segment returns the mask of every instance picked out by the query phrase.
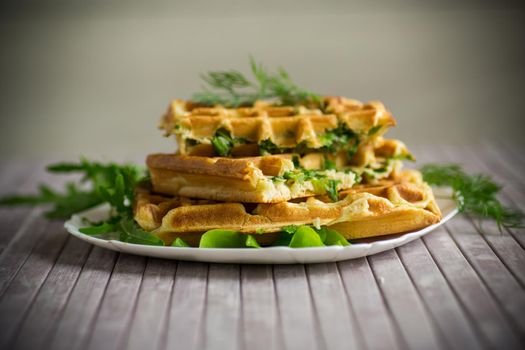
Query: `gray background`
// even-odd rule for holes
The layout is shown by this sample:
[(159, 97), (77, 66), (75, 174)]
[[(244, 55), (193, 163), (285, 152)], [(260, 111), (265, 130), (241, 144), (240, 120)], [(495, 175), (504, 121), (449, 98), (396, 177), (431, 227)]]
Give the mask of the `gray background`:
[(248, 54), (252, 54), (269, 67), (283, 65), (298, 83), (314, 91), (366, 100), (381, 99), (398, 119), (398, 125), (389, 135), (400, 138), (413, 147), (438, 144), (481, 143), (487, 140), (519, 140), (523, 132), (525, 99), (523, 95), (525, 51), (524, 9), (517, 3), (452, 2), (380, 1), (373, 2), (313, 1), (165, 1), (50, 1), (44, 2), (3, 2), (0, 6), (0, 118), (0, 156), (10, 158), (75, 158), (80, 155), (105, 159), (139, 159), (150, 152), (175, 150), (174, 140), (162, 138), (155, 125), (171, 98), (187, 98), (200, 87), (198, 74), (207, 70), (235, 68), (247, 73)]

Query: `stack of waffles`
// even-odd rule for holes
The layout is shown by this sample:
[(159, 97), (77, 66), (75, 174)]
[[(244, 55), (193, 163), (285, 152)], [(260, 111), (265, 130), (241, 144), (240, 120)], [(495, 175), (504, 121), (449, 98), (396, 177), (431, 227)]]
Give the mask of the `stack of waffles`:
[(250, 107), (228, 108), (222, 106), (204, 107), (185, 100), (174, 100), (159, 123), (166, 136), (175, 136), (179, 152), (170, 154), (150, 154), (146, 161), (152, 180), (136, 189), (135, 218), (142, 228), (159, 236), (169, 245), (179, 236), (191, 245), (197, 245), (202, 234), (210, 229), (225, 229), (253, 235), (260, 244), (267, 245), (274, 243), (283, 227), (290, 225), (322, 225), (336, 230), (347, 239), (353, 239), (405, 232), (421, 228), (440, 221), (441, 214), (430, 188), (415, 170), (402, 170), (403, 161), (414, 159), (400, 140), (384, 138), (384, 134), (397, 123), (390, 113), (378, 100), (366, 103), (340, 97), (326, 97), (319, 106), (277, 106), (266, 101), (258, 101)]

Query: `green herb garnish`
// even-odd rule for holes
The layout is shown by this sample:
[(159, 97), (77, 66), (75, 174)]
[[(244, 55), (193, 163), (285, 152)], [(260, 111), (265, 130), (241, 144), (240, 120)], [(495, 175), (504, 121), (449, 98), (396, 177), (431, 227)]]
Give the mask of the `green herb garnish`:
[(134, 196), (134, 190), (137, 183), (146, 176), (146, 172), (132, 165), (119, 165), (115, 163), (104, 164), (83, 159), (78, 163), (61, 163), (49, 166), (47, 170), (52, 173), (63, 174), (69, 174), (78, 173), (84, 175), (79, 183), (67, 183), (65, 193), (58, 192), (45, 185), (40, 186), (39, 194), (24, 196), (9, 196), (0, 200), (0, 205), (33, 205), (48, 204), (52, 205), (52, 209), (45, 214), (50, 218), (67, 218), (76, 213), (106, 202), (111, 205), (111, 217), (107, 220), (79, 229), (82, 233), (90, 235), (98, 235), (111, 232), (117, 232), (121, 241), (132, 243), (154, 245), (163, 245), (163, 240), (141, 229), (133, 219), (132, 205)]
[(506, 227), (521, 227), (523, 216), (522, 212), (504, 206), (496, 197), (501, 188), (498, 184), (494, 183), (490, 177), (481, 174), (471, 175), (467, 174), (457, 165), (450, 165), (428, 164), (420, 169), (426, 182), (432, 185), (441, 186), (450, 186), (453, 191), (455, 200), (457, 201), (459, 211), (470, 214), (474, 214), (482, 218), (489, 218), (495, 220), (499, 228)]
[(342, 181), (330, 179), (326, 181), (325, 186), (325, 190), (330, 199), (335, 202), (339, 199), (338, 191), (337, 190), (337, 185)]
[(284, 149), (283, 149), (279, 147), (269, 139), (265, 139), (265, 140), (260, 141), (258, 145), (259, 147), (259, 151), (260, 155), (279, 154), (284, 153)]
[(217, 155), (225, 157), (231, 154), (231, 149), (234, 145), (233, 140), (230, 135), (227, 131), (223, 129), (218, 129), (215, 135), (211, 140), (211, 142)]
[(300, 104), (307, 105), (311, 104), (322, 105), (322, 100), (320, 96), (297, 86), (291, 79), (289, 75), (283, 68), (279, 68), (276, 74), (270, 73), (262, 64), (258, 64), (253, 58), (250, 58), (251, 73), (255, 79), (254, 81), (247, 78), (241, 73), (235, 70), (225, 71), (212, 71), (200, 76), (207, 85), (202, 92), (197, 93), (192, 96), (192, 101), (202, 105), (211, 106), (219, 104), (228, 107), (235, 107), (253, 105), (254, 102), (260, 99), (272, 99), (281, 105), (296, 105)]
[(378, 132), (382, 127), (382, 125), (377, 125), (373, 127), (368, 131), (367, 136), (371, 137), (372, 136)]

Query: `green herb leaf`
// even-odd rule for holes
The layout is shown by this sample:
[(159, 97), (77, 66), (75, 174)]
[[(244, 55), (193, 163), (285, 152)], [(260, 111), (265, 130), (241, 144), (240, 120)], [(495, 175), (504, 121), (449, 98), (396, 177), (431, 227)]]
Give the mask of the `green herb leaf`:
[(81, 233), (89, 235), (98, 235), (108, 233), (115, 231), (115, 225), (107, 222), (104, 222), (98, 225), (81, 228), (79, 230)]
[(231, 148), (233, 145), (229, 140), (221, 136), (214, 136), (211, 141), (212, 144), (214, 148), (216, 154), (223, 157), (229, 156), (231, 152)]
[(119, 228), (119, 240), (123, 242), (138, 244), (147, 245), (163, 246), (164, 242), (158, 237), (141, 229), (132, 218), (122, 218), (118, 224)]
[(377, 133), (382, 127), (382, 125), (377, 125), (375, 126), (370, 129), (369, 130), (367, 135), (370, 137)]
[(454, 196), (458, 204), (459, 211), (476, 215), (482, 218), (489, 218), (495, 220), (499, 228), (504, 227), (521, 227), (523, 217), (523, 213), (517, 210), (505, 207), (496, 197), (501, 188), (499, 185), (492, 181), (490, 177), (481, 174), (473, 175), (466, 174), (459, 165), (450, 165), (428, 164), (421, 168), (424, 180), (431, 185), (442, 186), (450, 186), (454, 192)]
[(326, 170), (337, 170), (337, 168), (336, 163), (325, 156), (324, 158), (323, 165), (323, 169)]
[(184, 240), (179, 237), (178, 237), (173, 241), (172, 246), (175, 247), (190, 247), (190, 245), (184, 241)]
[(284, 150), (280, 148), (274, 143), (269, 139), (265, 139), (265, 140), (260, 141), (258, 145), (259, 147), (259, 151), (260, 155), (279, 154), (283, 153), (285, 151)]
[(251, 235), (246, 235), (246, 239), (245, 243), (246, 247), (256, 248), (260, 248), (260, 246), (256, 239)]
[(281, 230), (286, 233), (291, 235), (295, 233), (298, 229), (301, 226), (293, 225), (288, 225), (283, 227), (282, 226)]
[(201, 77), (208, 86), (201, 92), (197, 93), (192, 96), (192, 100), (198, 104), (210, 106), (218, 104), (230, 107), (236, 107), (244, 105), (252, 105), (257, 99), (271, 99), (276, 100), (278, 104), (284, 105), (311, 104), (322, 105), (322, 100), (320, 96), (299, 87), (293, 83), (288, 73), (284, 69), (279, 68), (276, 74), (270, 73), (263, 65), (258, 63), (252, 58), (250, 58), (250, 65), (255, 81), (251, 81), (239, 72), (234, 70), (226, 71), (211, 71)]
[(337, 189), (338, 184), (342, 181), (339, 180), (330, 179), (325, 182), (325, 188), (326, 192), (331, 200), (335, 202), (336, 201), (338, 201), (339, 197)]

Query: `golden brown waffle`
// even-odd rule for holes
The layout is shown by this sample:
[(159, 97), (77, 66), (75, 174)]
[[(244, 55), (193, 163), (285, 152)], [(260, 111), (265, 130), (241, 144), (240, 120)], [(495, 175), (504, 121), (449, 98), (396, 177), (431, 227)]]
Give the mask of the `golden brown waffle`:
[(288, 149), (302, 145), (309, 149), (317, 149), (324, 146), (323, 135), (342, 124), (358, 136), (360, 143), (365, 144), (371, 139), (378, 137), (385, 133), (389, 127), (395, 125), (395, 120), (379, 100), (365, 103), (340, 97), (326, 97), (325, 102), (325, 110), (308, 108), (301, 106), (275, 106), (265, 101), (257, 101), (253, 107), (227, 108), (221, 106), (209, 107), (202, 107), (185, 100), (174, 100), (163, 117), (159, 126), (168, 135), (176, 135), (180, 154), (214, 156), (214, 151), (211, 140), (218, 130), (226, 130), (234, 139), (242, 139), (244, 143), (233, 146), (232, 156), (254, 156), (260, 154), (258, 144), (268, 139), (278, 147)]
[[(388, 157), (405, 154), (403, 145), (395, 142), (381, 146), (382, 154), (387, 157), (379, 157), (365, 167), (349, 167), (344, 164), (344, 157), (339, 158), (335, 155), (327, 156), (321, 153), (312, 153), (294, 159), (292, 154), (274, 155), (242, 158), (204, 157), (170, 154), (155, 154), (149, 155), (146, 162), (149, 169), (154, 190), (159, 193), (214, 200), (256, 203), (276, 203), (298, 198), (324, 194), (330, 191), (348, 189), (364, 180), (368, 182), (387, 178), (400, 170), (402, 162)], [(338, 170), (322, 170), (330, 159)], [(294, 166), (294, 160), (299, 163), (300, 167)]]
[[(153, 154), (148, 156), (147, 163), (149, 169), (154, 190), (160, 193), (198, 198), (226, 201), (258, 203), (273, 203), (286, 201), (291, 199), (327, 193), (323, 183), (313, 180), (295, 181), (291, 182), (283, 178), (276, 178), (294, 170), (294, 165), (291, 159), (291, 155), (281, 155), (244, 158), (231, 158), (186, 156), (171, 154)], [(326, 180), (337, 180), (337, 190), (350, 188), (356, 183), (356, 173), (331, 170), (321, 171)]]
[(324, 225), (335, 229), (348, 239), (354, 239), (406, 232), (419, 229), (438, 222), (441, 218), (441, 213), (435, 201), (431, 188), (421, 180), (421, 176), (417, 171), (405, 170), (392, 180), (384, 180), (374, 185), (360, 186), (340, 193), (340, 200), (336, 202), (328, 202), (326, 198), (321, 197), (271, 204), (261, 204), (229, 203), (198, 200), (181, 197), (172, 197), (160, 196), (145, 188), (137, 188), (134, 217), (142, 228), (159, 236), (167, 244), (171, 244), (175, 238), (180, 237), (192, 245), (197, 245), (202, 233), (211, 229), (230, 229), (249, 234), (255, 234), (255, 238), (262, 244), (271, 244), (283, 226), (294, 224), (298, 225), (309, 224)]

